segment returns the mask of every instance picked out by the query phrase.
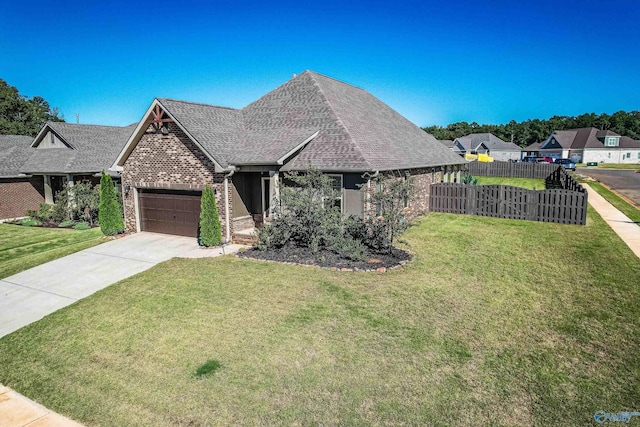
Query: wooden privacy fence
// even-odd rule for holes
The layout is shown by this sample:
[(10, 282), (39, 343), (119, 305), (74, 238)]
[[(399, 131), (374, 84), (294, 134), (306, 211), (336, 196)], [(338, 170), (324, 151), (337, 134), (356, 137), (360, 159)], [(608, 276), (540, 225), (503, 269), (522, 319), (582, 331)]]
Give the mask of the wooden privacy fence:
[(498, 185), (477, 186), (453, 183), (439, 183), (431, 185), (431, 193), (429, 203), (430, 211), (435, 212), (454, 213), (515, 219), (582, 225), (586, 224), (587, 202), (587, 191), (576, 191), (565, 189), (531, 190), (517, 187)]
[(518, 163), (497, 161), (489, 163), (477, 162), (468, 163), (468, 173), (473, 176), (513, 177), (518, 178), (532, 178), (545, 179), (556, 170), (562, 166), (551, 163)]

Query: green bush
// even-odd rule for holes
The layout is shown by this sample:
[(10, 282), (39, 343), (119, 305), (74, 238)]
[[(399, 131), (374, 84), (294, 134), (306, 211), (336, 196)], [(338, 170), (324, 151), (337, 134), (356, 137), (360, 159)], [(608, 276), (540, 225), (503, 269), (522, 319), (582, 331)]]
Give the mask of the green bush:
[(30, 218), (25, 218), (19, 221), (21, 222), (19, 222), (22, 226), (29, 227), (37, 227), (42, 225), (42, 222), (34, 218), (28, 217)]
[(463, 176), (461, 181), (462, 181), (463, 184), (472, 185), (474, 186), (477, 185), (477, 178), (467, 174)]
[(390, 253), (395, 240), (409, 225), (405, 216), (406, 208), (414, 193), (413, 180), (407, 176), (398, 177), (393, 175), (379, 176), (375, 178), (377, 191), (369, 197), (378, 217), (365, 219), (354, 216), (344, 219), (340, 212), (340, 206), (334, 202), (337, 195), (332, 178), (316, 170), (312, 169), (303, 173), (288, 173), (285, 179), (289, 184), (281, 188), (281, 199), (271, 203), (275, 218), (270, 224), (264, 226), (258, 233), (258, 249), (278, 248), (288, 244), (310, 248), (313, 253), (325, 248), (347, 258), (356, 260), (364, 258), (367, 248), (375, 252)]
[(75, 222), (74, 220), (67, 220), (60, 222), (58, 225), (58, 227), (63, 228), (72, 226), (76, 223)]
[(52, 211), (52, 205), (45, 203), (41, 203), (38, 210), (28, 210), (26, 214), (28, 216), (43, 222), (51, 219)]
[(87, 222), (78, 222), (74, 227), (75, 230), (89, 230), (91, 227), (89, 223)]
[(207, 185), (203, 191), (201, 199), (200, 225), (199, 244), (206, 247), (219, 246), (222, 242), (221, 227), (215, 195), (211, 186)]
[(89, 183), (77, 182), (72, 186), (67, 186), (62, 190), (56, 193), (55, 202), (50, 211), (51, 219), (55, 222), (59, 223), (66, 220), (79, 220), (88, 222), (92, 224), (97, 220), (99, 207), (99, 186), (93, 186)]
[(118, 194), (110, 176), (103, 171), (102, 172), (100, 186), (99, 209), (98, 220), (102, 233), (109, 236), (115, 235), (124, 231), (124, 224), (122, 211), (118, 199)]

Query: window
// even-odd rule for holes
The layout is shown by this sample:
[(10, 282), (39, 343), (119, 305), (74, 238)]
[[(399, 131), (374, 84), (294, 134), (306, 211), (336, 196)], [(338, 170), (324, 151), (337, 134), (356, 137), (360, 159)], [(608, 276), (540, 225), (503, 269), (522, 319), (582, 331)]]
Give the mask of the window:
[(631, 158), (631, 153), (626, 153), (626, 158), (629, 159)]
[(49, 133), (50, 137), (50, 142), (52, 145), (55, 144), (55, 138), (53, 133), (51, 132)]
[(328, 176), (332, 182), (332, 186), (333, 190), (337, 193), (336, 197), (333, 202), (333, 205), (339, 207), (341, 212), (343, 212), (343, 190), (342, 192), (343, 184), (343, 175), (339, 174), (328, 174)]
[(608, 137), (606, 141), (606, 146), (617, 146), (618, 144), (618, 138), (616, 137)]

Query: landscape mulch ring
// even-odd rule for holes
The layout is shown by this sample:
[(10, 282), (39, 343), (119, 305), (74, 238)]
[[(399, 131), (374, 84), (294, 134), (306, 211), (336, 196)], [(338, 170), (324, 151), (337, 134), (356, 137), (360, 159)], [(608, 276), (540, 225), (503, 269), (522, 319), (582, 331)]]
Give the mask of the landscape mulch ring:
[(357, 261), (348, 259), (328, 250), (321, 250), (315, 253), (308, 248), (289, 245), (277, 249), (273, 248), (262, 251), (255, 248), (237, 254), (239, 257), (287, 263), (292, 263), (306, 265), (311, 265), (324, 268), (347, 269), (355, 271), (377, 270), (383, 268), (387, 270), (404, 264), (411, 259), (411, 254), (406, 251), (400, 249), (394, 248), (390, 254), (372, 253), (366, 253), (364, 261)]

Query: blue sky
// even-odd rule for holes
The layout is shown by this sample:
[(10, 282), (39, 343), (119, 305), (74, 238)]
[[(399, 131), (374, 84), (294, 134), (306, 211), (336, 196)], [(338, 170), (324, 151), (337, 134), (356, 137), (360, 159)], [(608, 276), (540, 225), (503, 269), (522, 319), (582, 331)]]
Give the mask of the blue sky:
[(75, 122), (77, 112), (81, 123), (125, 125), (139, 120), (155, 96), (240, 108), (287, 81), (295, 73), (310, 69), (365, 89), (420, 126), (456, 122), (501, 123), (561, 115), (640, 110), (640, 1), (601, 0), (524, 2), (508, 0), (421, 2), (299, 1), (163, 1), (22, 1), (4, 3), (0, 17), (0, 77), (28, 96), (40, 95), (59, 108), (68, 122)]

